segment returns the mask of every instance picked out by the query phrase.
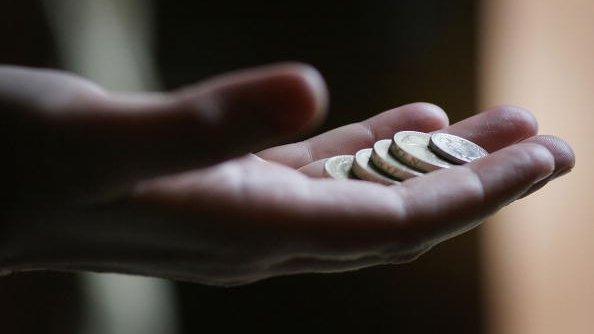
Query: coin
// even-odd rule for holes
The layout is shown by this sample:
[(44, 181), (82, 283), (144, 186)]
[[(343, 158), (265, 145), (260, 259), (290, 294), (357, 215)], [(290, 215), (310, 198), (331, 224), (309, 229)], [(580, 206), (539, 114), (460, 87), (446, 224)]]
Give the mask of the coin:
[(402, 162), (412, 167), (421, 171), (428, 172), (443, 168), (448, 168), (452, 166), (449, 162), (445, 161), (440, 158), (429, 149), (430, 134), (414, 131), (402, 131), (395, 134), (390, 149), (391, 153)]
[(466, 139), (453, 135), (445, 133), (436, 133), (430, 136), (430, 143), (429, 145), (432, 150), (440, 156), (456, 164), (464, 164), (488, 155), (487, 151), (478, 145)]
[(324, 167), (324, 175), (336, 179), (349, 179), (351, 174), (351, 170), (354, 160), (354, 156), (350, 155), (341, 155), (332, 157), (326, 160)]
[(393, 185), (399, 182), (384, 175), (374, 167), (370, 159), (371, 159), (372, 149), (368, 148), (359, 151), (355, 154), (355, 158), (352, 169), (353, 174), (363, 180), (374, 182), (386, 185)]
[(392, 141), (388, 139), (378, 141), (374, 144), (371, 159), (373, 163), (376, 167), (392, 177), (403, 180), (422, 175), (422, 173), (407, 166), (395, 158), (388, 152)]

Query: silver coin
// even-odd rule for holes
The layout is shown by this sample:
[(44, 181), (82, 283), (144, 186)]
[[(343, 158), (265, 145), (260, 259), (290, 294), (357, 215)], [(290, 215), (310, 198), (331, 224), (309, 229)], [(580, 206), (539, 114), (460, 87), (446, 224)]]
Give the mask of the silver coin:
[(392, 141), (388, 139), (378, 141), (374, 144), (371, 159), (373, 163), (376, 167), (392, 177), (403, 180), (423, 175), (423, 173), (413, 169), (404, 164), (390, 154), (389, 149)]
[(425, 172), (429, 172), (443, 168), (448, 168), (452, 166), (452, 164), (440, 158), (429, 149), (430, 134), (414, 131), (402, 131), (395, 134), (390, 148), (390, 152), (403, 163), (418, 170)]
[(359, 151), (355, 154), (355, 158), (352, 169), (353, 174), (359, 178), (363, 180), (374, 182), (386, 185), (393, 185), (399, 182), (384, 175), (375, 168), (372, 163), (370, 159), (371, 159), (372, 149), (368, 148)]
[(487, 151), (478, 145), (466, 139), (453, 135), (445, 133), (436, 133), (430, 136), (430, 148), (436, 153), (442, 157), (456, 164), (464, 164), (488, 155)]
[(341, 155), (332, 157), (326, 160), (324, 167), (324, 176), (336, 179), (349, 179), (351, 174), (351, 170), (354, 160), (354, 156), (350, 155)]

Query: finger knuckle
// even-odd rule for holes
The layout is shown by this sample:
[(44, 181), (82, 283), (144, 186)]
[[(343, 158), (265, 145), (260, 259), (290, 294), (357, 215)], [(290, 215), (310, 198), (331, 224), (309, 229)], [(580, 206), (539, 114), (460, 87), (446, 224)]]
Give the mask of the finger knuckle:
[(201, 92), (191, 95), (186, 92), (180, 92), (177, 96), (177, 101), (175, 109), (176, 109), (178, 114), (187, 116), (190, 122), (197, 123), (201, 126), (212, 127), (220, 123), (224, 115), (223, 108), (221, 105), (221, 101), (215, 96), (206, 92)]

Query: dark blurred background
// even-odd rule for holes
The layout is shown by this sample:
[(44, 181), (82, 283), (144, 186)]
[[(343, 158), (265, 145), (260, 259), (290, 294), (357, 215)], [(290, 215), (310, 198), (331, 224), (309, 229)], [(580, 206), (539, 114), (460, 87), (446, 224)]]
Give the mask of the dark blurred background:
[[(467, 0), (335, 1), (284, 1), (275, 3), (173, 0), (152, 0), (153, 44), (157, 73), (164, 88), (171, 89), (225, 71), (279, 61), (294, 60), (312, 64), (322, 72), (331, 90), (331, 106), (328, 120), (320, 131), (362, 119), (396, 106), (417, 101), (432, 102), (445, 108), (452, 122), (471, 115), (477, 108), (477, 44), (475, 40), (477, 29), (478, 1)], [(379, 267), (343, 274), (298, 276), (272, 279), (244, 287), (225, 289), (178, 282), (175, 288), (181, 333), (247, 331), (256, 330), (263, 333), (325, 331), (388, 333), (398, 332), (433, 333), (437, 332), (476, 333), (483, 331), (478, 239), (475, 231), (443, 244), (413, 263), (396, 267)], [(3, 330), (8, 333), (78, 333), (77, 325), (86, 315), (79, 277), (75, 274), (29, 273), (0, 278), (0, 310)], [(0, 18), (0, 33), (2, 40), (0, 63), (63, 68), (58, 55), (55, 35), (48, 25), (42, 3), (30, 0), (5, 0)]]

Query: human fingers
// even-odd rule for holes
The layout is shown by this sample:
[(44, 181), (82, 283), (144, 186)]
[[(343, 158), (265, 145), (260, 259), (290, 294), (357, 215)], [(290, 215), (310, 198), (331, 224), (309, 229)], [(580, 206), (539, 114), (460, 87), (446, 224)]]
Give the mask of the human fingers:
[(363, 121), (343, 126), (303, 141), (268, 149), (257, 153), (261, 158), (286, 165), (293, 168), (298, 168), (318, 160), (340, 154), (352, 154), (358, 150), (372, 145), (375, 141), (391, 137), (396, 131), (407, 130), (430, 131), (437, 130), (447, 126), (448, 122), (447, 116), (442, 109), (434, 105), (426, 103), (413, 103), (389, 110)]
[(57, 180), (47, 189), (54, 189), (63, 183), (88, 188), (117, 186), (145, 178), (205, 165), (257, 148), (276, 139), (300, 132), (314, 125), (323, 117), (327, 97), (324, 83), (319, 73), (309, 66), (298, 64), (281, 64), (233, 73), (207, 80), (197, 85), (169, 93), (125, 94), (110, 93), (90, 82), (75, 76), (55, 71), (37, 70), (6, 66), (0, 68), (0, 104), (4, 113), (3, 132), (5, 148), (15, 165), (13, 170), (22, 174), (22, 180), (34, 180), (36, 175), (44, 174), (42, 179), (30, 183), (40, 185), (49, 180)]
[(519, 107), (511, 106), (498, 106), (485, 111), (456, 123), (439, 131), (463, 137), (480, 145), (488, 151), (492, 152), (530, 137), (534, 136), (538, 130), (538, 124), (535, 118), (530, 111)]
[[(436, 131), (449, 133), (466, 138), (484, 147), (491, 152), (535, 135), (538, 127), (536, 121), (530, 112), (522, 108), (505, 106), (490, 109), (439, 130)], [(321, 159), (302, 166), (299, 170), (307, 175), (314, 177), (322, 177), (325, 159)], [(353, 152), (343, 150), (352, 140), (345, 136), (342, 142), (335, 143), (336, 150), (339, 151), (334, 155), (343, 154), (353, 154)], [(371, 147), (374, 143), (370, 141), (360, 148)], [(391, 130), (393, 131), (385, 137), (391, 137), (397, 130)]]
[(522, 142), (531, 143), (535, 143), (545, 147), (554, 154), (555, 166), (554, 172), (548, 177), (534, 185), (525, 193), (521, 197), (525, 197), (542, 188), (551, 181), (568, 173), (575, 167), (575, 154), (572, 148), (563, 140), (557, 137), (549, 135), (540, 135), (525, 140)]
[(567, 147), (559, 146), (551, 149), (536, 143), (527, 142), (512, 145), (493, 153), (486, 157), (465, 165), (437, 171), (418, 178), (405, 181), (400, 189), (406, 210), (406, 216), (411, 220), (411, 229), (416, 231), (423, 239), (439, 241), (444, 240), (475, 227), (484, 219), (506, 205), (516, 200), (535, 185), (551, 176), (555, 170), (555, 156), (566, 154)]

